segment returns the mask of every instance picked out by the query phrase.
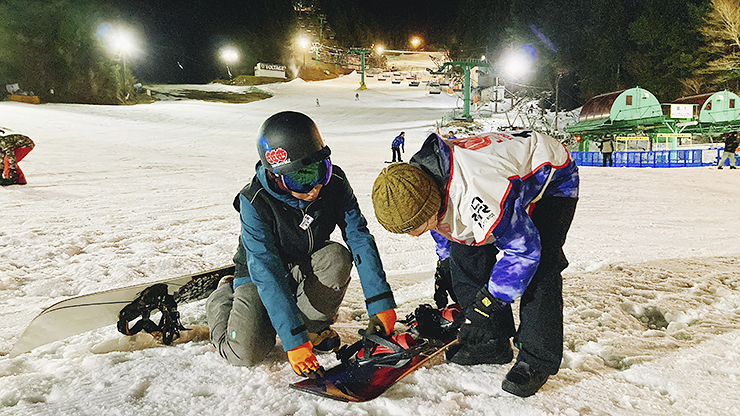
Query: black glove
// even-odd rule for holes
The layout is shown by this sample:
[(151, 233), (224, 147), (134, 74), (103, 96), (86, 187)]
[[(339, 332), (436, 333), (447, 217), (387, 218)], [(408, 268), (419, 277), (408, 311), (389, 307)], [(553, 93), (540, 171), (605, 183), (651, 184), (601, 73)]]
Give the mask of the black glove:
[(454, 303), (457, 302), (456, 296), (453, 294), (449, 262), (450, 262), (449, 256), (447, 259), (437, 261), (437, 267), (435, 273), (435, 288), (434, 297), (435, 303), (438, 309), (444, 308), (448, 303), (448, 292)]
[(488, 290), (485, 286), (477, 292), (474, 301), (464, 310), (466, 322), (460, 329), (458, 337), (461, 345), (469, 344), (471, 345), (484, 343), (493, 339), (496, 335), (494, 320), (491, 319), (491, 315), (500, 311), (506, 307), (507, 303), (499, 299), (492, 296)]
[(473, 326), (485, 327), (489, 327), (491, 324), (490, 316), (506, 307), (507, 303), (491, 295), (486, 286), (477, 292), (473, 303), (468, 306), (465, 310), (465, 317), (470, 321)]

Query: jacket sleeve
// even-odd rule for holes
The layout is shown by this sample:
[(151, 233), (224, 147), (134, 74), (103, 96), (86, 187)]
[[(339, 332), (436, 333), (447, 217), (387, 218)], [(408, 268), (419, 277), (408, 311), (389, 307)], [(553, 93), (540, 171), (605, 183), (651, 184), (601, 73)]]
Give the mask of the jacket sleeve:
[(497, 236), (494, 244), (503, 254), (502, 258), (496, 262), (491, 272), (488, 287), (489, 292), (495, 297), (509, 303), (513, 302), (516, 298), (521, 297), (538, 268), (541, 251), (541, 243), (539, 232), (527, 212), (526, 207), (521, 205), (517, 199), (514, 203), (513, 211), (507, 227), (503, 230), (502, 236)]
[(438, 257), (440, 261), (447, 259), (450, 255), (450, 241), (442, 235), (434, 230), (430, 230), (430, 233), (433, 238), (435, 242), (435, 250)]
[(247, 253), (247, 263), (251, 280), (256, 285), (261, 299), (267, 311), (272, 324), (281, 340), (283, 348), (287, 351), (308, 341), (308, 336), (305, 325), (286, 279), (287, 272), (278, 254), (273, 234), (267, 225), (262, 221), (254, 207), (244, 196), (240, 194), (241, 241)]
[(342, 235), (350, 250), (357, 270), (365, 298), (366, 306), (369, 315), (395, 308), (396, 304), (390, 286), (387, 282), (374, 237), (369, 232), (366, 219), (362, 214), (355, 196), (346, 178), (344, 178), (344, 189), (342, 193), (342, 206), (343, 218), (339, 225), (342, 231)]

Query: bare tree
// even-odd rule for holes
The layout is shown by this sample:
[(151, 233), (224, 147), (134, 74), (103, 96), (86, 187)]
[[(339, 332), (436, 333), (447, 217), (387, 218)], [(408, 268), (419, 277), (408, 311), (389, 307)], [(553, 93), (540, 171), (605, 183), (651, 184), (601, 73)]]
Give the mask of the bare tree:
[(706, 45), (703, 51), (708, 54), (708, 60), (705, 67), (701, 72), (715, 77), (715, 84), (721, 84), (733, 81), (736, 90), (740, 79), (740, 0), (711, 0), (711, 8), (705, 19), (705, 25), (700, 30), (705, 39)]
[(697, 95), (705, 92), (708, 83), (703, 75), (697, 75), (690, 78), (686, 78), (681, 80), (683, 88), (683, 92), (685, 96)]

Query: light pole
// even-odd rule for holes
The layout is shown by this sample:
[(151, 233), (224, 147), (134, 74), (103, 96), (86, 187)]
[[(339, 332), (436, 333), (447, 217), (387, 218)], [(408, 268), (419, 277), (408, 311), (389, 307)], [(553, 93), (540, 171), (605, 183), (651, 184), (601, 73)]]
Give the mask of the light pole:
[(303, 67), (307, 66), (306, 65), (306, 54), (308, 47), (310, 43), (309, 42), (306, 38), (301, 38), (299, 41), (300, 46), (304, 49), (302, 53), (303, 57)]
[(229, 64), (233, 64), (237, 62), (239, 58), (239, 52), (235, 47), (231, 46), (225, 46), (220, 49), (220, 57), (224, 62), (226, 66), (227, 71), (230, 81), (232, 78), (232, 74), (229, 67)]
[(128, 87), (126, 67), (126, 58), (132, 48), (132, 44), (131, 37), (128, 32), (124, 31), (123, 29), (119, 29), (113, 39), (113, 45), (122, 62), (122, 70), (121, 77), (122, 89), (124, 100), (127, 100), (129, 95), (128, 91)]
[[(503, 73), (509, 80), (517, 82), (523, 82), (530, 76), (536, 59), (536, 53), (533, 47), (529, 45), (522, 45), (515, 49), (511, 48), (503, 53), (499, 61)], [(498, 78), (497, 80), (497, 89), (498, 88)], [(512, 104), (513, 106), (513, 97)]]
[(119, 89), (123, 95), (123, 101), (128, 99), (128, 92), (127, 59), (140, 54), (141, 50), (134, 31), (124, 24), (112, 24), (108, 22), (104, 22), (96, 29), (96, 35), (102, 42), (109, 56), (113, 60), (120, 60), (121, 65)]

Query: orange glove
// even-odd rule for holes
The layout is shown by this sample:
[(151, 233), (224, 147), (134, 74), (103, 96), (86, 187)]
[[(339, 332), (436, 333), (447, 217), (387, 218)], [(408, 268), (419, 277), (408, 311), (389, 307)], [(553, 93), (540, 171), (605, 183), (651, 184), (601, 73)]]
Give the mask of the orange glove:
[(386, 336), (391, 334), (393, 332), (397, 317), (394, 309), (389, 309), (371, 316), (368, 327), (366, 331), (367, 335), (378, 333)]
[(305, 343), (288, 351), (287, 350), (288, 359), (293, 370), (299, 375), (307, 377), (318, 374), (323, 373), (323, 369), (319, 364), (316, 357), (312, 351), (313, 347), (309, 340)]

